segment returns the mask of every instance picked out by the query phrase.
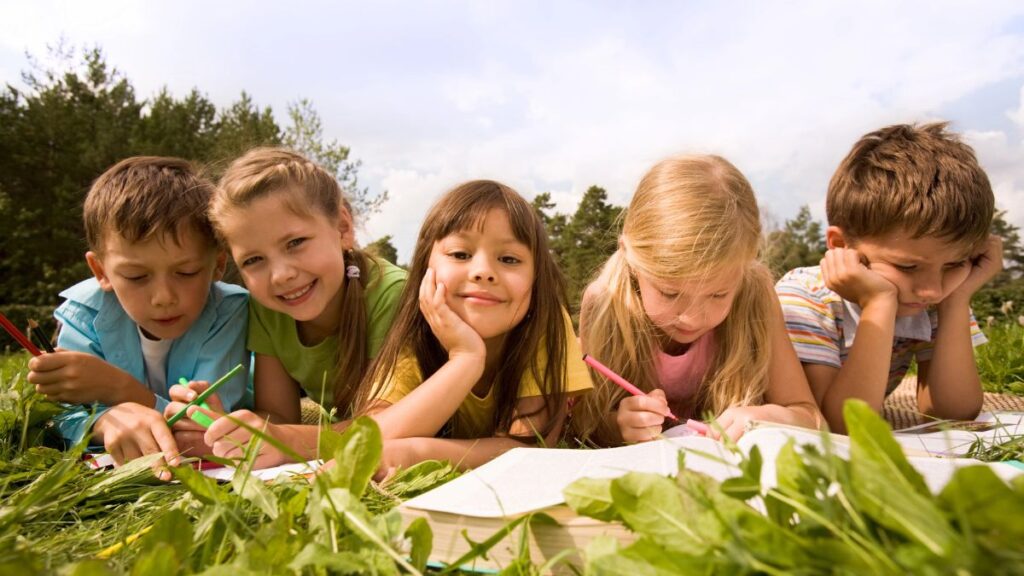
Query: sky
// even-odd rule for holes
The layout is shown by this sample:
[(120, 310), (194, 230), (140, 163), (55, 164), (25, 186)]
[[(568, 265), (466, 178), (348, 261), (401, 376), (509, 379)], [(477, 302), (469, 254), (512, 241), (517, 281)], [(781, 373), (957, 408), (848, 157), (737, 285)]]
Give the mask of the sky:
[(973, 146), (1011, 223), (1024, 226), (1024, 3), (920, 1), (750, 2), (409, 1), (340, 2), (184, 1), (172, 2), (0, 1), (0, 81), (19, 86), (30, 54), (45, 59), (48, 45), (97, 46), (133, 84), (139, 97), (151, 97), (163, 86), (179, 97), (196, 87), (220, 107), (232, 104), (245, 89), (259, 106), (271, 106), (282, 125), (288, 104), (307, 97), (322, 116), (325, 136), (351, 148), (351, 157), (362, 161), (359, 178), (373, 192), (388, 190), (390, 201), (362, 222), (360, 236), (365, 243), (391, 233), (401, 261), (407, 261), (424, 213), (436, 198), (465, 179), (488, 178), (506, 182), (528, 198), (550, 191), (560, 212), (571, 213), (590, 185), (605, 187), (612, 203), (626, 206), (641, 175), (658, 160), (677, 153), (716, 153), (730, 160), (751, 180), (769, 224), (779, 225), (805, 204), (823, 221), (825, 191), (832, 172), (860, 135), (889, 124), (947, 120)]

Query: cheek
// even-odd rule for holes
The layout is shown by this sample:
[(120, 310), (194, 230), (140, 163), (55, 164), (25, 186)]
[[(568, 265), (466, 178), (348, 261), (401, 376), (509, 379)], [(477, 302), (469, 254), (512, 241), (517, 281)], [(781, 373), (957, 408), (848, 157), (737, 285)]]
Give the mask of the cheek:
[(947, 294), (958, 287), (966, 280), (970, 272), (970, 268), (967, 266), (961, 266), (961, 267), (950, 270), (945, 274), (944, 281), (944, 292)]

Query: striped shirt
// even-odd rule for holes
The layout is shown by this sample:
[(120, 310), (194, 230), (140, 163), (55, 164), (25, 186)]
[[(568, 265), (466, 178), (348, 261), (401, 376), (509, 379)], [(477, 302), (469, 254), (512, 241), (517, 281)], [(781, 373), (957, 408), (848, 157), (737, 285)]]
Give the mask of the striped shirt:
[[(821, 364), (838, 368), (845, 362), (849, 352), (844, 335), (844, 302), (838, 294), (826, 287), (819, 266), (792, 269), (778, 281), (775, 288), (784, 312), (788, 334), (801, 362), (811, 364)], [(931, 360), (934, 340), (921, 340), (896, 335), (894, 339), (886, 395), (890, 393), (900, 384), (915, 356), (919, 362)], [(987, 342), (972, 313), (970, 320), (972, 343), (975, 347)], [(934, 308), (927, 312), (933, 336), (938, 325), (938, 314)]]

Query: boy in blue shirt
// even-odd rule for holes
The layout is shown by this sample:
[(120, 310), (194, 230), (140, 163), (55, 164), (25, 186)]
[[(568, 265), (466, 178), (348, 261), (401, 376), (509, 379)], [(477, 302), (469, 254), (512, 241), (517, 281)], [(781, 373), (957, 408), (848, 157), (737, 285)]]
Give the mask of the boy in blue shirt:
[[(206, 213), (213, 184), (199, 177), (188, 162), (176, 158), (132, 157), (115, 164), (97, 179), (86, 197), (83, 213), (88, 247), (86, 260), (94, 276), (60, 293), (66, 300), (54, 313), (61, 325), (57, 351), (31, 359), (28, 380), (49, 399), (78, 405), (55, 419), (57, 429), (69, 444), (76, 444), (91, 430), (93, 443), (102, 443), (118, 464), (146, 454), (161, 452), (168, 463), (175, 464), (180, 450), (191, 455), (208, 452), (199, 435), (174, 437), (162, 414), (169, 401), (168, 389), (182, 377), (194, 381), (213, 381), (239, 363), (249, 366), (246, 346), (248, 293), (242, 288), (218, 282), (225, 269), (226, 255), (217, 242)], [(228, 411), (247, 403), (247, 375), (239, 375), (224, 385), (218, 394)]]

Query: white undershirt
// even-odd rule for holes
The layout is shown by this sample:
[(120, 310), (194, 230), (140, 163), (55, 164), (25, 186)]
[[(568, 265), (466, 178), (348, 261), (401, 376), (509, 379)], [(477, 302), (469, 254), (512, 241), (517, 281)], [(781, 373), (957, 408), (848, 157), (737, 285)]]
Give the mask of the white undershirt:
[(146, 374), (147, 386), (151, 391), (167, 390), (167, 358), (174, 339), (151, 340), (137, 326), (143, 355)]

